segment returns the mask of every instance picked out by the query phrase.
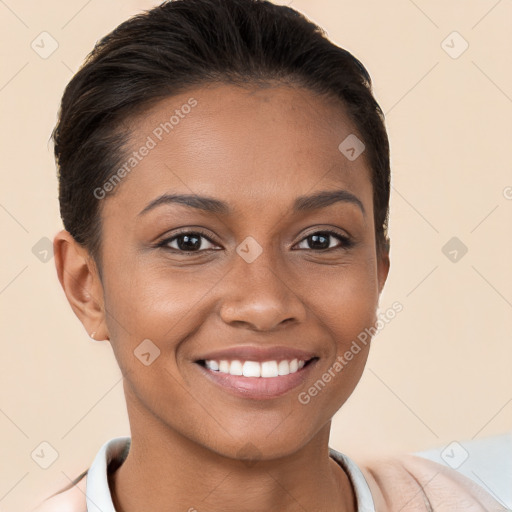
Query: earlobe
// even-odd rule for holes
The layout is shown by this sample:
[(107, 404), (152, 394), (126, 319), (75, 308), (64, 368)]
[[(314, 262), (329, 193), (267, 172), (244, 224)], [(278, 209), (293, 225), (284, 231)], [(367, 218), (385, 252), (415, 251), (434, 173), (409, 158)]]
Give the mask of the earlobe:
[(75, 241), (69, 232), (62, 229), (54, 238), (53, 245), (55, 262), (58, 278), (70, 305), (89, 335), (94, 332), (94, 336), (96, 340), (108, 338), (108, 333), (106, 328), (103, 299), (103, 288), (94, 261), (85, 248)]

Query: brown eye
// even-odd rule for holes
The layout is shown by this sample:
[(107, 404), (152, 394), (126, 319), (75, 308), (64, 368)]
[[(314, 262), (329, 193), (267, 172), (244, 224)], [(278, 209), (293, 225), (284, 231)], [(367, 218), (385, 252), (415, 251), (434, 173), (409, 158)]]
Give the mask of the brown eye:
[[(312, 250), (324, 251), (332, 249), (345, 249), (352, 246), (352, 241), (346, 236), (334, 231), (327, 230), (325, 231), (319, 231), (311, 234), (304, 238), (300, 243), (306, 242), (310, 246), (301, 248)], [(338, 240), (342, 244), (334, 245), (330, 245), (333, 238)]]
[[(158, 244), (158, 247), (164, 247), (162, 248), (180, 252), (200, 252), (213, 249), (207, 246), (209, 245), (207, 244), (214, 245), (212, 241), (207, 236), (200, 232), (192, 231), (187, 232), (182, 232), (172, 237), (167, 238)], [(202, 242), (206, 239), (206, 243)], [(174, 246), (170, 245), (174, 243)]]

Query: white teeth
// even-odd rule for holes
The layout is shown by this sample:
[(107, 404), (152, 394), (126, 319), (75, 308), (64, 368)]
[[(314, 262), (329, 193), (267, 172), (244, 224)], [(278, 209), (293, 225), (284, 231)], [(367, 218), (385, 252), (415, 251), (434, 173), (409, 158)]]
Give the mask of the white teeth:
[(250, 361), (246, 361), (243, 365), (243, 375), (246, 377), (260, 377), (261, 375), (261, 364), (257, 362)]
[(282, 360), (278, 365), (278, 374), (281, 375), (287, 375), (290, 373), (289, 362), (285, 360)]
[(305, 361), (296, 359), (293, 360), (269, 361), (262, 362), (233, 360), (234, 361), (222, 360), (218, 361), (214, 360), (206, 360), (205, 365), (207, 369), (237, 376), (254, 377), (271, 378), (295, 373), (305, 365)]
[(217, 361), (213, 360), (208, 360), (210, 361), (205, 361), (206, 367), (211, 370), (218, 371), (219, 369), (219, 365)]
[(243, 375), (243, 367), (241, 362), (237, 360), (233, 360), (235, 361), (232, 361), (230, 366), (229, 373), (232, 375), (236, 375), (238, 376)]
[(261, 363), (261, 377), (266, 377), (264, 378), (273, 377), (277, 377), (278, 375), (278, 366), (276, 361), (269, 361)]

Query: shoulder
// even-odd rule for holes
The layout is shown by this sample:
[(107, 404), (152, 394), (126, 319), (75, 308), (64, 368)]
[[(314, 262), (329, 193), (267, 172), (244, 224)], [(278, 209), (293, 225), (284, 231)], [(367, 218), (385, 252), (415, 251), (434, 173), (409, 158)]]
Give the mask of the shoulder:
[(36, 508), (30, 512), (87, 512), (86, 495), (86, 487), (87, 475), (85, 475), (76, 483), (72, 484), (72, 486), (46, 499)]
[(358, 464), (367, 481), (373, 496), (377, 512), (418, 512), (422, 511), (451, 512), (459, 511), (468, 512), (505, 512), (509, 510), (498, 502), (483, 488), (455, 470), (412, 454), (403, 454), (394, 456), (382, 457)]

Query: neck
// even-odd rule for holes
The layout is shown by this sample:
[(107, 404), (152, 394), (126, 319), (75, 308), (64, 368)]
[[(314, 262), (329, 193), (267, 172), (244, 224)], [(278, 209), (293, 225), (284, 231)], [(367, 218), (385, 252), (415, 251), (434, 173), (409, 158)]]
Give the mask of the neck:
[[(302, 512), (307, 509), (322, 512), (356, 512), (354, 493), (350, 482), (342, 467), (329, 457), (328, 446), (330, 422), (305, 445), (295, 452), (278, 458), (253, 461), (244, 461), (224, 456), (183, 436), (155, 418), (144, 415), (144, 423), (136, 421), (136, 415), (132, 410), (130, 414), (131, 436), (130, 450), (125, 462), (108, 478), (114, 506), (117, 512), (136, 512), (149, 509), (153, 512), (256, 512)], [(137, 425), (145, 425), (140, 430)]]

